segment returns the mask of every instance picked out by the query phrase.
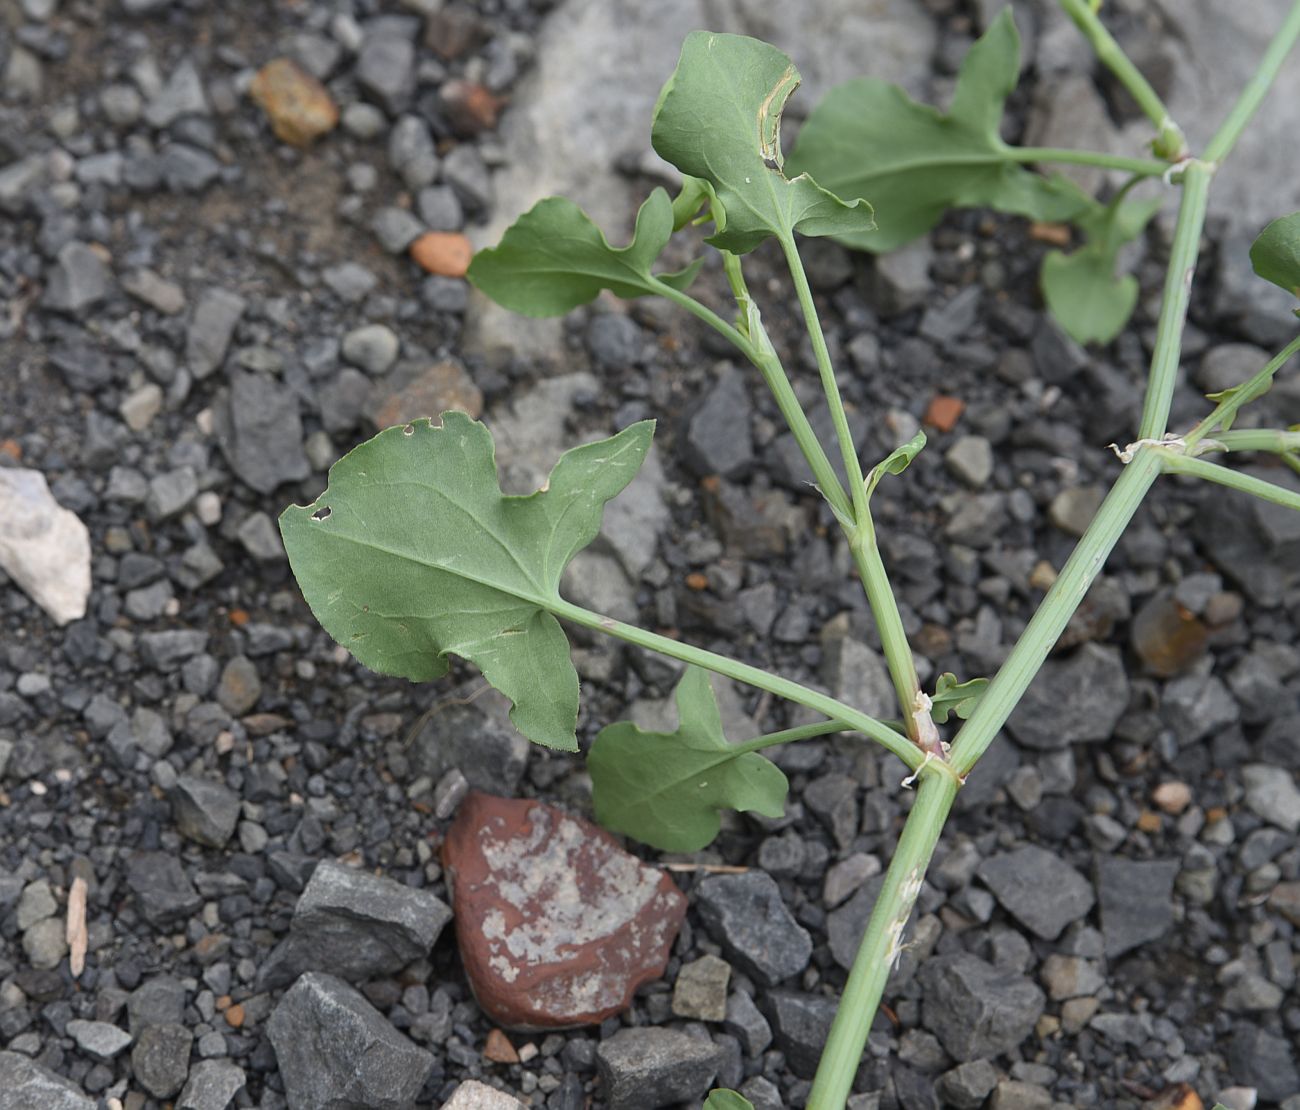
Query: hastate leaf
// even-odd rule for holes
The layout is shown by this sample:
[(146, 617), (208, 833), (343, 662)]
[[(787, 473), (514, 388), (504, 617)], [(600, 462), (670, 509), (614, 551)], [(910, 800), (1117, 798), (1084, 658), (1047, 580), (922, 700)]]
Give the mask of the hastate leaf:
[(1143, 201), (1127, 201), (1112, 209), (1099, 206), (1078, 221), (1089, 237), (1086, 244), (1068, 255), (1052, 250), (1044, 258), (1040, 275), (1040, 284), (1049, 309), (1067, 333), (1079, 343), (1108, 342), (1117, 336), (1130, 318), (1139, 294), (1138, 283), (1132, 275), (1115, 276), (1118, 252), (1124, 244), (1137, 236), (1159, 207), (1162, 197)]
[(721, 809), (753, 811), (768, 817), (780, 817), (789, 784), (780, 769), (758, 753), (733, 746), (724, 737), (718, 708), (706, 671), (689, 666), (675, 690), (680, 724), (674, 733), (645, 731), (627, 721), (605, 727), (595, 739), (588, 757), (596, 818), (602, 825), (664, 851), (697, 851), (710, 843), (719, 831)]
[(1272, 221), (1251, 245), (1250, 258), (1256, 274), (1300, 298), (1300, 211)]
[(526, 496), (504, 495), (499, 486), (492, 439), (485, 426), (460, 413), (447, 412), (440, 427), (425, 419), (383, 431), (332, 466), (327, 488), (312, 505), (289, 507), (279, 521), (292, 570), (312, 611), (328, 633), (371, 669), (421, 682), (443, 675), (453, 654), (477, 664), (487, 681), (512, 701), (511, 719), (528, 738), (549, 747), (576, 751), (578, 683), (565, 634), (550, 610), (559, 599), (559, 580), (567, 562), (598, 534), (604, 504), (621, 491), (637, 473), (651, 442), (653, 422), (637, 423), (608, 439), (570, 450), (559, 459), (542, 490)]
[(639, 209), (632, 242), (624, 248), (612, 247), (601, 231), (575, 203), (555, 196), (541, 201), (518, 219), (505, 233), (499, 245), (476, 253), (467, 275), (471, 282), (496, 302), (513, 311), (533, 317), (558, 316), (594, 299), (605, 288), (626, 299), (659, 292), (658, 282), (685, 289), (698, 271), (698, 262), (677, 273), (653, 275), (651, 270), (673, 233), (673, 205), (664, 189), (656, 188)]
[(1041, 220), (1070, 219), (1090, 201), (1063, 176), (1045, 177), (1028, 170), (1010, 158), (998, 131), (1005, 102), (1019, 75), (1019, 38), (1009, 7), (998, 16), (965, 56), (948, 114), (914, 101), (900, 87), (875, 79), (856, 79), (832, 89), (813, 111), (801, 131), (788, 163), (794, 172), (806, 171), (840, 197), (869, 197), (876, 210), (878, 229), (836, 235), (850, 246), (877, 252), (893, 250), (929, 231), (948, 208), (984, 206)]
[(964, 720), (968, 718), (989, 683), (988, 678), (976, 678), (960, 684), (952, 672), (944, 672), (937, 680), (935, 693), (931, 700), (931, 717), (937, 723), (946, 723), (950, 713), (955, 712), (960, 719)]
[(847, 204), (803, 173), (791, 179), (785, 175), (779, 134), (782, 111), (801, 79), (790, 58), (771, 45), (746, 36), (695, 31), (686, 38), (677, 67), (662, 90), (655, 111), (651, 140), (656, 151), (685, 174), (707, 182), (714, 194), (715, 233), (708, 242), (735, 253), (747, 252), (772, 235), (788, 242), (795, 231), (808, 236), (848, 235), (872, 228), (872, 206), (862, 200)]

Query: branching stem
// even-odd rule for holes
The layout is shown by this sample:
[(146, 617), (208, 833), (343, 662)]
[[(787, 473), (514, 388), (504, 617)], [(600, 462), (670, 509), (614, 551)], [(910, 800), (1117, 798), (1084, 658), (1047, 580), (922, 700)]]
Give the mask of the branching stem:
[(1093, 166), (1127, 172), (1142, 177), (1161, 176), (1169, 170), (1169, 163), (1151, 159), (1134, 158), (1100, 152), (1060, 148), (1032, 147), (1020, 147), (1007, 145), (1004, 152), (1011, 160), (1021, 163), (1048, 163)]

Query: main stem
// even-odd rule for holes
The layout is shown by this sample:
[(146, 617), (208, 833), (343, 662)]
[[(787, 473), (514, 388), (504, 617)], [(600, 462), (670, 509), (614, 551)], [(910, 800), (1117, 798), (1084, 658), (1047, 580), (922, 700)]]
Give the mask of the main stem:
[(901, 937), (960, 784), (953, 775), (923, 772), (917, 795), (888, 868), (869, 926), (858, 950), (820, 1061), (807, 1105), (808, 1110), (840, 1110), (847, 1100), (879, 1002), (901, 949)]

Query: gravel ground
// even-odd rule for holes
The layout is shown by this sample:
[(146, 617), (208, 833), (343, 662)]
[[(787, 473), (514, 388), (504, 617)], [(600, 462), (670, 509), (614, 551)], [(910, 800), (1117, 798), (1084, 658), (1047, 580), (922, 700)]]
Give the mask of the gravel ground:
[[(715, 1075), (761, 1108), (803, 1105), (825, 1027), (911, 797), (896, 763), (860, 741), (809, 741), (777, 755), (793, 789), (782, 820), (731, 819), (697, 863), (743, 865), (742, 874), (677, 873), (691, 904), (664, 977), (601, 1027), (493, 1038), (459, 964), (437, 849), (466, 785), (591, 811), (581, 760), (519, 747), (467, 668), (430, 690), (366, 673), (324, 635), (300, 601), (273, 523), (282, 507), (317, 496), (329, 464), (376, 427), (455, 403), (494, 427), (507, 482), (534, 484), (564, 446), (655, 415), (657, 452), (567, 586), (573, 600), (778, 669), (872, 708), (883, 686), (879, 644), (844, 548), (756, 380), (707, 334), (663, 305), (599, 303), (545, 332), (502, 321), (469, 300), (456, 260), (525, 206), (516, 182), (566, 172), (531, 160), (520, 131), (558, 66), (596, 45), (569, 32), (618, 5), (532, 0), (210, 4), (197, 0), (0, 0), (0, 476), (32, 468), (88, 531), (92, 587), (85, 616), (60, 624), (0, 574), (0, 1107), (439, 1106), (470, 1078), (547, 1108), (651, 1105), (621, 1091), (667, 1091), (695, 1106)], [(1300, 523), (1274, 507), (1171, 480), (1157, 487), (1027, 698), (958, 799), (858, 1077), (854, 1108), (1197, 1107), (1298, 1106), (1300, 898)], [(1106, 350), (1080, 350), (1044, 318), (1034, 287), (1043, 244), (1023, 222), (964, 212), (917, 245), (876, 263), (810, 242), (807, 262), (866, 456), (882, 456), (927, 421), (930, 447), (875, 495), (879, 532), (924, 673), (995, 671), (1119, 467), (1103, 444), (1131, 439), (1172, 221), (1166, 212), (1132, 256), (1144, 291), (1133, 326)], [(1242, 273), (1252, 226), (1235, 200), (1216, 211), (1193, 304), (1174, 426), (1205, 411), (1201, 395), (1254, 371), (1295, 323)], [(1133, 126), (1125, 107), (1041, 8), (1025, 3), (1029, 84), (1011, 103), (1016, 132), (1050, 109), (1107, 143)], [(612, 719), (659, 720), (677, 672), (661, 660), (574, 632), (586, 740)], [(941, 93), (989, 4), (898, 2), (887, 25)], [(301, 151), (276, 136), (249, 86), (276, 56), (322, 81), (339, 125)], [(807, 403), (815, 403), (812, 355), (780, 297), (775, 256), (757, 251), (751, 281)], [(323, 950), (310, 907), (358, 904), (370, 915), (328, 959), (360, 989), (304, 969)], [(718, 688), (729, 737), (739, 739), (801, 720), (745, 689)], [(644, 193), (654, 178), (614, 132), (596, 149), (622, 190)], [(1300, 422), (1300, 390), (1279, 384), (1242, 426)], [(692, 26), (689, 15), (654, 38), (636, 4), (613, 21), (648, 55)], [(86, 966), (73, 976), (63, 919), (78, 890), (86, 895)], [(1138, 54), (1166, 61), (1165, 41), (1120, 4), (1120, 26)], [(332, 1058), (353, 1051), (384, 1059), (382, 1073), (348, 1089)], [(718, 16), (763, 34), (765, 15), (741, 5)], [(332, 120), (310, 97), (281, 128)], [(720, 305), (725, 281), (708, 267), (700, 295)], [(815, 45), (780, 40), (804, 64), (821, 65)]]

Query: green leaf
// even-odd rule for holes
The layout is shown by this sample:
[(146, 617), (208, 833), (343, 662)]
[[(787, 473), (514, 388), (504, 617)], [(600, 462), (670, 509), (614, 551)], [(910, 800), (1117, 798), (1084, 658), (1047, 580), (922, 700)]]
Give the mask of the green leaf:
[(927, 443), (927, 437), (923, 431), (919, 431), (909, 442), (897, 448), (881, 462), (870, 470), (865, 480), (866, 495), (869, 499), (882, 478), (887, 474), (898, 475), (906, 469)]
[(931, 717), (937, 723), (946, 723), (950, 712), (955, 712), (960, 719), (966, 720), (973, 711), (980, 697), (989, 683), (988, 678), (976, 678), (963, 683), (958, 683), (955, 674), (945, 671), (937, 680), (935, 692), (931, 700)]
[(1041, 220), (1068, 220), (1091, 202), (1071, 183), (1060, 175), (1049, 178), (1027, 170), (1012, 159), (998, 132), (1005, 102), (1019, 75), (1019, 36), (1007, 7), (965, 57), (948, 114), (911, 99), (901, 88), (876, 79), (858, 79), (834, 88), (818, 105), (802, 128), (789, 162), (793, 171), (805, 171), (841, 197), (870, 197), (877, 213), (878, 231), (862, 230), (837, 236), (849, 246), (879, 252), (893, 250), (930, 230), (948, 208), (984, 206)]
[(286, 508), (279, 522), (292, 569), (310, 608), (327, 631), (370, 669), (423, 682), (445, 674), (451, 653), (477, 664), (487, 681), (512, 701), (511, 719), (528, 738), (547, 746), (576, 752), (578, 682), (563, 629), (549, 610), (559, 599), (559, 580), (567, 562), (597, 535), (604, 505), (636, 475), (652, 440), (653, 422), (637, 423), (608, 439), (570, 450), (558, 460), (542, 490), (526, 496), (507, 496), (500, 491), (491, 436), (485, 426), (458, 412), (447, 412), (440, 428), (425, 420), (386, 430), (353, 450), (330, 469), (328, 487), (312, 505)]
[(660, 282), (684, 290), (699, 270), (700, 261), (677, 273), (652, 275), (651, 268), (668, 242), (674, 227), (673, 205), (664, 189), (656, 188), (638, 211), (632, 242), (626, 248), (612, 248), (602, 232), (578, 206), (565, 198), (553, 197), (541, 200), (506, 231), (498, 246), (477, 252), (468, 270), (467, 278), (494, 301), (513, 311), (536, 317), (561, 315), (594, 299), (605, 288), (626, 299), (660, 292)]
[(758, 753), (725, 741), (720, 716), (706, 671), (688, 666), (675, 692), (680, 724), (673, 733), (647, 732), (627, 721), (605, 727), (594, 741), (588, 758), (597, 820), (604, 826), (664, 851), (696, 851), (710, 843), (720, 830), (720, 810), (728, 808), (778, 818), (783, 812), (788, 783), (780, 769)]
[(784, 175), (779, 130), (784, 105), (801, 80), (791, 60), (777, 48), (753, 38), (700, 31), (687, 35), (676, 69), (661, 91), (653, 119), (652, 140), (655, 150), (684, 173), (708, 183), (715, 195), (714, 214), (717, 232), (707, 241), (720, 248), (744, 254), (772, 235), (789, 243), (795, 230), (808, 236), (849, 235), (873, 227), (871, 205), (862, 201), (846, 204), (803, 173), (791, 180)]
[(1250, 250), (1250, 258), (1256, 274), (1300, 298), (1300, 211), (1272, 221), (1256, 239)]
[(1089, 237), (1086, 244), (1068, 255), (1054, 249), (1044, 257), (1040, 277), (1044, 297), (1053, 315), (1070, 336), (1080, 343), (1109, 342), (1124, 328), (1136, 304), (1140, 288), (1132, 275), (1115, 276), (1118, 253), (1123, 245), (1138, 235), (1160, 206), (1163, 198), (1157, 197), (1149, 200), (1124, 202), (1113, 208), (1100, 206), (1076, 220)]
[(752, 1103), (736, 1092), (728, 1089), (716, 1089), (711, 1091), (704, 1105), (704, 1110), (754, 1110)]

